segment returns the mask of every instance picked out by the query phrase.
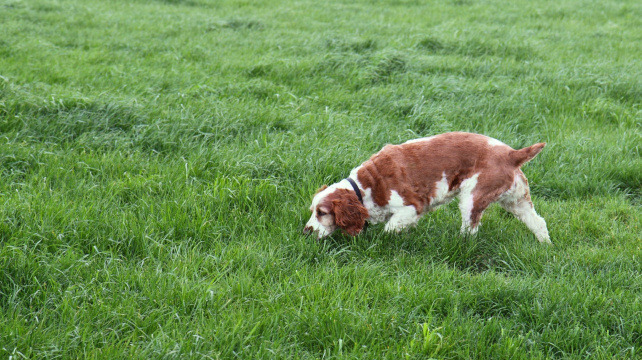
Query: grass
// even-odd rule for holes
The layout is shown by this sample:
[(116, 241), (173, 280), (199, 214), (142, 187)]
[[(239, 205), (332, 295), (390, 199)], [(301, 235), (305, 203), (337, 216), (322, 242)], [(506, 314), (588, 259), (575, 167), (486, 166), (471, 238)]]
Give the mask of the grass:
[[(176, 0), (154, 1), (0, 0), (0, 307), (0, 358), (204, 358), (391, 359), (442, 358), (455, 359), (640, 358), (642, 353), (642, 275), (640, 242), (642, 230), (642, 71), (640, 67), (642, 8), (637, 1), (401, 1), (236, 1)], [(427, 216), (413, 229), (392, 237), (375, 225), (356, 239), (337, 235), (321, 243), (301, 235), (311, 195), (322, 184), (337, 181), (385, 144), (453, 130), (483, 132), (517, 148), (544, 140), (549, 145), (525, 168), (538, 212), (547, 220), (554, 247), (541, 246), (523, 225), (496, 206), (487, 212), (475, 238), (459, 237), (459, 215), (454, 204)]]

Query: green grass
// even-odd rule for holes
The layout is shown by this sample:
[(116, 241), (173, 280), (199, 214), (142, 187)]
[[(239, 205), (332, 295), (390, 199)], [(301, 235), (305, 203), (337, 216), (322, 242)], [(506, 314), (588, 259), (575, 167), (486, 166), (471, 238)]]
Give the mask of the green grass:
[[(642, 66), (642, 6), (636, 1), (401, 1), (205, 1), (0, 0), (0, 358), (136, 358), (457, 359), (642, 358)], [(312, 193), (322, 184), (336, 182), (385, 144), (454, 130), (484, 133), (517, 148), (545, 140), (549, 145), (525, 168), (538, 212), (547, 220), (554, 247), (540, 245), (522, 224), (496, 206), (488, 210), (476, 238), (459, 236), (460, 217), (455, 203), (425, 217), (416, 228), (392, 237), (375, 225), (356, 239), (337, 235), (321, 243), (301, 235)]]

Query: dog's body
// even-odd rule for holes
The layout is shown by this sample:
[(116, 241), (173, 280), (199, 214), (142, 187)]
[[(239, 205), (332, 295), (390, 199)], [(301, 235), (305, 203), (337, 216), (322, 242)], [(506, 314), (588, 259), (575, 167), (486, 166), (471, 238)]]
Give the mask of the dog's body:
[[(459, 196), (459, 206), (462, 216), (462, 232), (474, 234), (477, 230), (483, 212), (492, 202), (497, 202), (523, 222), (535, 235), (540, 242), (551, 243), (545, 221), (535, 211), (530, 198), (528, 183), (520, 167), (539, 153), (546, 143), (539, 143), (520, 150), (515, 150), (495, 139), (482, 135), (458, 132), (454, 132), (409, 141), (399, 145), (388, 145), (352, 171), (348, 177), (354, 181), (356, 188), (346, 179), (327, 187), (322, 187), (314, 197), (311, 209), (312, 215), (305, 228), (306, 232), (316, 232), (319, 238), (329, 235), (339, 227), (351, 235), (357, 235), (363, 228), (366, 221), (377, 223), (386, 221), (385, 230), (397, 232), (404, 228), (415, 224), (423, 214), (451, 201), (454, 197)], [(362, 201), (358, 198), (363, 194)]]

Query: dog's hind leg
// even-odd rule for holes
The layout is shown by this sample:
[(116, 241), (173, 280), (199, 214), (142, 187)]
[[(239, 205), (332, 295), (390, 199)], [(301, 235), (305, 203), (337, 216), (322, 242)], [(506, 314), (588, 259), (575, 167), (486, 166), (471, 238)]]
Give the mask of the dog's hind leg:
[(506, 210), (514, 215), (528, 227), (535, 235), (538, 240), (542, 243), (551, 243), (545, 220), (537, 214), (532, 203), (529, 192), (528, 182), (521, 170), (518, 170), (515, 177), (514, 183), (510, 190), (504, 194), (499, 199), (499, 204)]
[(482, 204), (477, 196), (475, 196), (474, 191), (477, 184), (479, 174), (477, 174), (463, 181), (460, 188), (459, 199), (459, 207), (462, 217), (461, 234), (469, 234), (473, 235), (477, 232), (481, 217), (488, 204)]

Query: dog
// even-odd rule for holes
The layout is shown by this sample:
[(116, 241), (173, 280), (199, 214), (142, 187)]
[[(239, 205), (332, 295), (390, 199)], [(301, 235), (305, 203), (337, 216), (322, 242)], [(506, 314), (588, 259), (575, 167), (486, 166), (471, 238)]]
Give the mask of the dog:
[(411, 140), (399, 145), (387, 145), (368, 160), (352, 170), (349, 177), (329, 186), (323, 185), (314, 196), (309, 210), (313, 213), (303, 229), (306, 234), (316, 233), (318, 239), (328, 236), (339, 228), (349, 235), (356, 236), (370, 223), (386, 222), (384, 230), (388, 232), (398, 232), (417, 223), (423, 214), (432, 211), (458, 197), (462, 219), (461, 232), (465, 234), (476, 234), (483, 212), (492, 203), (496, 202), (526, 225), (541, 243), (551, 243), (545, 220), (537, 214), (532, 203), (527, 179), (520, 167), (535, 157), (544, 147), (546, 143), (538, 143), (517, 151), (500, 141), (483, 135), (463, 132), (452, 132)]

